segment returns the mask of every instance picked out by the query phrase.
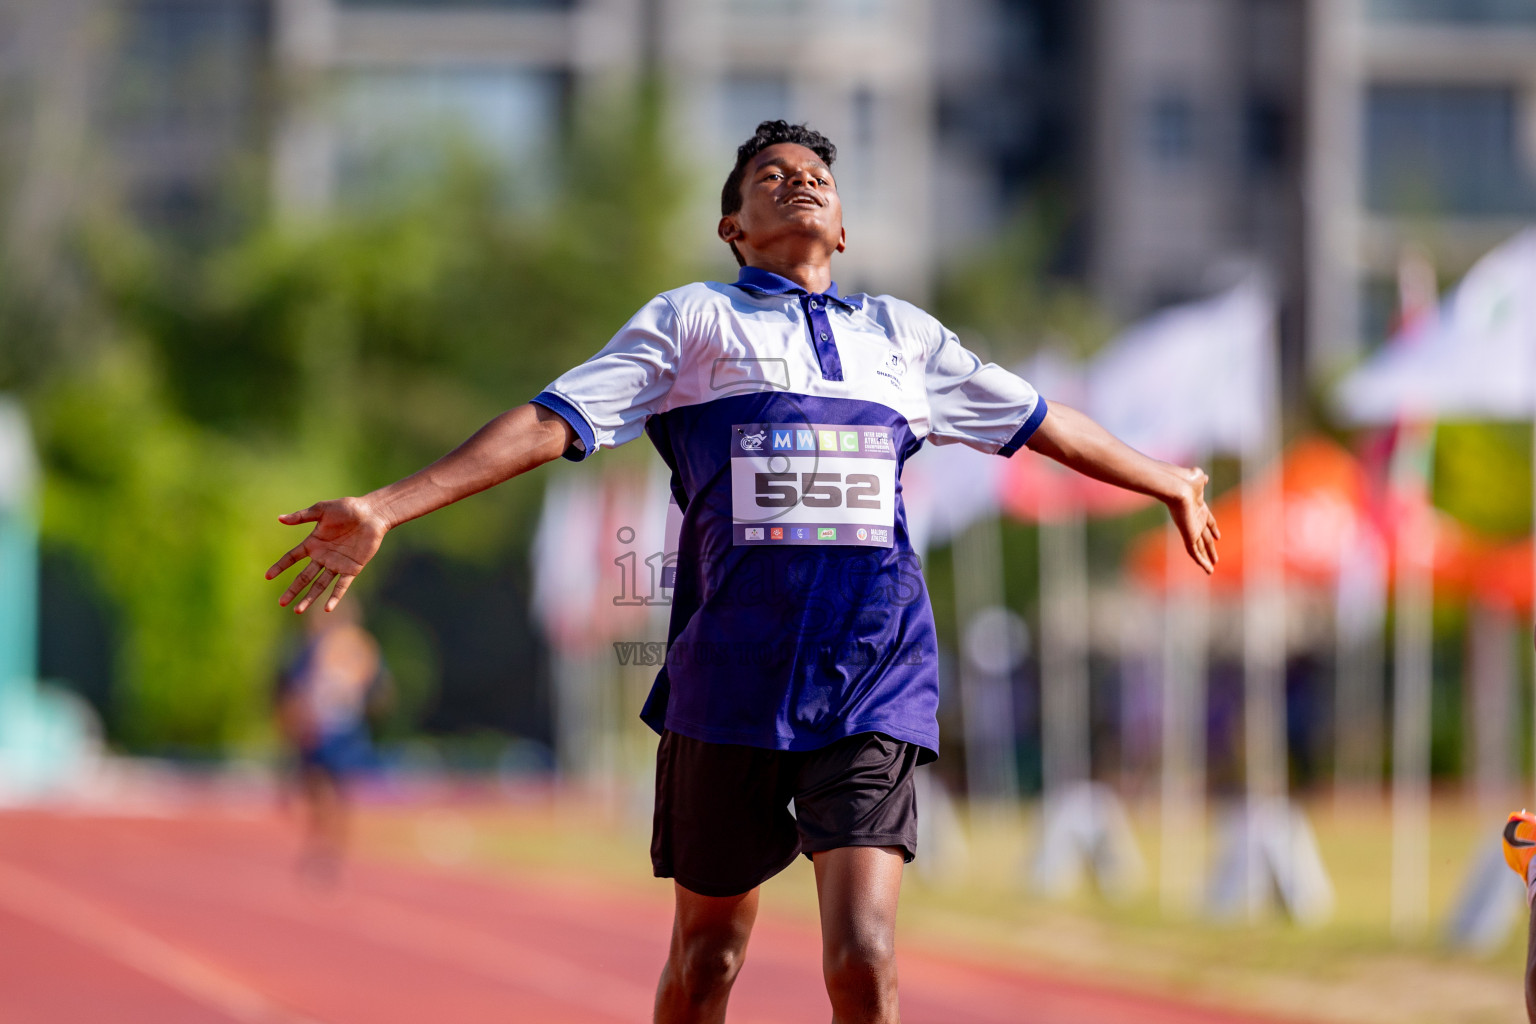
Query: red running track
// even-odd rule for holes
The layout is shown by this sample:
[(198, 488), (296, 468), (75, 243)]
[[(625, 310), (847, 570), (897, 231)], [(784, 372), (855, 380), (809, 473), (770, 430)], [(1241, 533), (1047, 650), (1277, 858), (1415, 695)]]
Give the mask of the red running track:
[[(0, 814), (0, 1024), (109, 1021), (113, 1024), (438, 1024), (606, 1024), (648, 1021), (653, 985), (666, 953), (671, 892), (659, 883), (655, 895), (540, 879), (493, 877), (362, 860), (350, 864), (340, 887), (324, 892), (298, 882), (292, 869), (293, 837), (278, 821), (207, 816), (142, 820), (29, 813)], [(1260, 1024), (1260, 1018), (1224, 1013), (1153, 996), (1098, 989), (1034, 973), (970, 964), (907, 947), (899, 954), (903, 1019), (912, 1024)], [(762, 915), (729, 1012), (733, 1024), (781, 1024), (830, 1018), (820, 976), (819, 938), (813, 927)]]

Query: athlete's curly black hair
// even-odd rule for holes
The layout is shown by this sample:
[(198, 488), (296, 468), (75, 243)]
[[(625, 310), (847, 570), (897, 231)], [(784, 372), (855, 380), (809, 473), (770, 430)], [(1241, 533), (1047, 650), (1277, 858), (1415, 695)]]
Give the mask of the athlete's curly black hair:
[[(804, 124), (793, 124), (780, 119), (763, 121), (757, 127), (753, 136), (738, 147), (735, 165), (724, 183), (721, 198), (721, 216), (728, 216), (739, 211), (743, 205), (742, 182), (748, 163), (767, 147), (782, 143), (794, 143), (811, 150), (830, 168), (836, 159), (837, 147), (825, 136)], [(732, 249), (741, 263), (741, 257), (732, 244)]]

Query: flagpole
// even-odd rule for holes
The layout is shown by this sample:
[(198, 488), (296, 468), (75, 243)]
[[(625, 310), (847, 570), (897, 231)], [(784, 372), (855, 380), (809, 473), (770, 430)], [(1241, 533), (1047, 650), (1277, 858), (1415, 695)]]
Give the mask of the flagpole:
[(971, 627), (981, 612), (1004, 605), (1000, 518), (994, 513), (982, 517), (955, 536), (951, 548), (956, 610), (962, 721), (964, 733), (967, 792), (974, 812), (978, 801), (990, 801), (999, 806), (1012, 805), (1018, 793), (1011, 683), (1006, 673), (999, 675), (978, 662), (966, 648)]
[(1370, 793), (1371, 799), (1379, 799), (1384, 763), (1383, 731), (1385, 610), (1389, 582), (1373, 533), (1370, 538), (1348, 537), (1340, 554), (1340, 571), (1334, 596), (1336, 688), (1335, 699), (1335, 754), (1334, 795), (1337, 809), (1348, 796)]
[(1041, 670), (1043, 791), (1047, 809), (1073, 784), (1090, 781), (1090, 681), (1087, 665), (1089, 606), (1086, 575), (1086, 520), (1080, 507), (1075, 504), (1059, 521), (1040, 524), (1041, 634), (1039, 640)]
[(1516, 620), (1506, 609), (1475, 603), (1470, 608), (1467, 653), (1469, 665), (1463, 703), (1465, 723), (1463, 749), (1471, 753), (1465, 760), (1465, 790), (1479, 813), (1496, 814), (1503, 802), (1511, 798), (1511, 771), (1511, 718), (1514, 678), (1512, 635), (1517, 629)]
[(1393, 470), (1397, 492), (1405, 498), (1404, 518), (1397, 531), (1395, 602), (1392, 791), (1391, 921), (1394, 933), (1409, 939), (1422, 933), (1428, 922), (1427, 908), (1429, 803), (1428, 782), (1430, 730), (1434, 536), (1430, 491), (1433, 455), (1434, 426), (1418, 423), (1409, 428), (1415, 436), (1401, 440)]
[(1165, 552), (1164, 626), (1162, 684), (1160, 900), (1165, 914), (1188, 915), (1198, 905), (1200, 880), (1204, 875), (1204, 804), (1206, 785), (1206, 662), (1209, 631), (1207, 588), (1197, 583), (1174, 582), (1175, 566), (1181, 567), (1186, 554), (1178, 532), (1168, 529)]
[(1283, 489), (1278, 461), (1265, 451), (1244, 459), (1243, 507), (1245, 559), (1244, 648), (1245, 677), (1244, 716), (1246, 795), (1247, 862), (1245, 866), (1246, 904), (1249, 920), (1258, 919), (1268, 901), (1259, 859), (1263, 836), (1259, 835), (1263, 813), (1283, 795), (1285, 758), (1283, 685), (1285, 632), (1282, 572), (1277, 541), (1283, 530)]
[[(1262, 818), (1283, 799), (1287, 785), (1286, 772), (1284, 682), (1286, 639), (1283, 550), (1285, 524), (1283, 467), (1279, 457), (1280, 433), (1279, 373), (1264, 374), (1270, 385), (1264, 422), (1255, 424), (1259, 435), (1246, 438), (1242, 453), (1242, 505), (1245, 573), (1244, 584), (1244, 713), (1246, 804), (1243, 820), (1246, 831), (1245, 898), (1248, 919), (1255, 920), (1263, 913), (1269, 894), (1261, 873)], [(1261, 358), (1278, 361), (1278, 346), (1274, 344), (1274, 319), (1267, 324)]]

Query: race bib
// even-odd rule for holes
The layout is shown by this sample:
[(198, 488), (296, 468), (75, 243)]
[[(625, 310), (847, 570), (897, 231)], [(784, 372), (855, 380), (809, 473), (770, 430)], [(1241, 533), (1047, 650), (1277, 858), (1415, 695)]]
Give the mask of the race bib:
[(890, 548), (893, 544), (897, 465), (894, 439), (888, 427), (828, 424), (762, 424), (734, 424), (731, 436), (731, 466), (733, 543), (740, 544), (858, 545)]

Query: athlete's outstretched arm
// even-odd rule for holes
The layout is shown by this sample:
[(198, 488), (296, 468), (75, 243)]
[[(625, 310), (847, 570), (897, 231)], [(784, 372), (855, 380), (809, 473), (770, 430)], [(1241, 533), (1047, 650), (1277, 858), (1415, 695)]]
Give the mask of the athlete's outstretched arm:
[(1208, 573), (1212, 573), (1218, 560), (1216, 545), (1221, 533), (1204, 499), (1204, 489), (1209, 477), (1199, 468), (1181, 467), (1153, 459), (1129, 447), (1083, 413), (1052, 401), (1042, 422), (1026, 444), (1031, 449), (1095, 479), (1155, 497), (1167, 506), (1189, 554)]
[(294, 610), (302, 614), (335, 582), (324, 610), (333, 610), (355, 578), (376, 553), (386, 533), (394, 527), (500, 483), (559, 457), (577, 438), (567, 421), (542, 406), (527, 404), (497, 416), (451, 452), (412, 475), (363, 496), (327, 500), (279, 517), (285, 525), (316, 524), (310, 534), (269, 568), (265, 576), (270, 580), (306, 557), (310, 560), (278, 601), (284, 607), (303, 593)]

